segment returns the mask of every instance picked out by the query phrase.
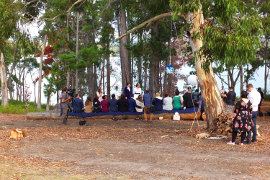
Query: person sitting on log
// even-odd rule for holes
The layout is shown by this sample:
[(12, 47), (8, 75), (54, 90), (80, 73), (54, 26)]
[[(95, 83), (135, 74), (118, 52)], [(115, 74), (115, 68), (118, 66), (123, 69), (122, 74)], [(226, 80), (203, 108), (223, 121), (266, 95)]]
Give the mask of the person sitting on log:
[(144, 103), (142, 98), (142, 94), (141, 96), (140, 94), (136, 100), (136, 107), (135, 108), (137, 112), (143, 112), (144, 107)]
[(93, 112), (95, 113), (99, 113), (101, 111), (100, 102), (98, 97), (95, 97), (93, 101)]
[(105, 94), (102, 98), (103, 100), (101, 102), (101, 112), (109, 112), (109, 103), (107, 99), (107, 97)]
[(117, 101), (115, 97), (115, 94), (112, 94), (112, 97), (109, 101), (109, 111), (112, 112), (118, 112), (118, 108)]
[(92, 101), (90, 96), (88, 96), (86, 101), (85, 102), (85, 113), (91, 113), (93, 110), (93, 106)]
[(73, 112), (76, 113), (80, 113), (84, 111), (84, 105), (79, 93), (77, 95), (76, 93), (74, 100), (73, 98), (72, 104)]
[(128, 110), (129, 108), (129, 112), (136, 112), (136, 109), (135, 108), (137, 107), (136, 102), (134, 98), (134, 94), (131, 94), (131, 98), (129, 99), (128, 100), (129, 106)]
[(178, 94), (181, 94), (179, 92), (175, 92), (175, 96), (173, 98), (173, 109), (176, 110), (177, 110), (181, 109), (183, 102), (182, 97)]
[(153, 99), (152, 104), (153, 106), (154, 104), (155, 111), (162, 111), (163, 109), (163, 101), (161, 96), (160, 98), (160, 93), (156, 93), (156, 97)]
[(118, 111), (123, 112), (128, 112), (129, 108), (128, 110), (129, 106), (129, 103), (125, 96), (125, 94), (122, 94), (120, 99), (119, 99), (117, 103), (118, 107)]
[(188, 87), (188, 91), (183, 95), (184, 107), (186, 108), (190, 108), (194, 107), (193, 98), (193, 96), (191, 92), (191, 87)]
[(232, 136), (232, 141), (228, 142), (227, 144), (231, 145), (235, 145), (235, 141), (237, 136), (237, 133), (240, 133), (241, 137), (240, 145), (243, 145), (246, 135), (246, 133), (250, 131), (252, 126), (252, 105), (250, 101), (247, 98), (248, 93), (246, 91), (242, 91), (241, 94), (241, 99), (236, 102), (235, 109), (233, 116), (233, 123), (232, 127), (233, 131)]
[(165, 98), (163, 100), (163, 110), (168, 110), (168, 111), (173, 109), (172, 102), (172, 98), (168, 96), (170, 95), (166, 94), (165, 93)]

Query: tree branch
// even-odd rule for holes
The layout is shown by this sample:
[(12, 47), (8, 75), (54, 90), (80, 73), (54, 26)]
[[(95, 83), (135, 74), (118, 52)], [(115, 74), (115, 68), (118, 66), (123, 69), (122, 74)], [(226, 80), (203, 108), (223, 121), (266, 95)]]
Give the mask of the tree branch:
[(121, 39), (127, 35), (134, 32), (135, 31), (145, 26), (146, 25), (151, 24), (156, 21), (165, 17), (168, 17), (173, 15), (173, 12), (167, 12), (169, 13), (164, 13), (156, 16), (144, 22), (137, 26), (136, 26), (130, 30), (123, 34), (117, 38), (116, 39), (116, 40), (120, 40)]
[(85, 0), (77, 0), (77, 1), (73, 3), (69, 9), (63, 13), (58, 14), (58, 15), (52, 18), (42, 18), (38, 21), (47, 20), (54, 20), (58, 17), (62, 15), (70, 12), (75, 5), (84, 1), (87, 1)]

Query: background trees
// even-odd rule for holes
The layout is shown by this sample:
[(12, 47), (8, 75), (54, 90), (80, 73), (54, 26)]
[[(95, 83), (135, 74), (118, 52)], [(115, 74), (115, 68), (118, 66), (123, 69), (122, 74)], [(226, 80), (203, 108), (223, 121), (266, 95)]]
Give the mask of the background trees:
[[(150, 89), (153, 94), (159, 92), (173, 94), (173, 90), (177, 87), (177, 80), (186, 78), (179, 70), (192, 59), (196, 68), (196, 72), (199, 78), (199, 84), (203, 92), (208, 108), (213, 107), (211, 111), (207, 111), (207, 117), (212, 120), (222, 111), (223, 107), (215, 77), (216, 74), (229, 86), (234, 86), (240, 81), (242, 90), (245, 83), (249, 81), (258, 66), (265, 65), (265, 92), (267, 88), (267, 81), (269, 73), (269, 16), (269, 2), (264, 0), (256, 1), (217, 0), (205, 1), (193, 0), (189, 1), (159, 0), (144, 1), (140, 0), (98, 0), (94, 1), (80, 0), (66, 0), (60, 1), (56, 0), (18, 1), (5, 0), (0, 2), (0, 10), (5, 13), (0, 19), (0, 41), (6, 68), (7, 79), (8, 98), (15, 98), (24, 100), (24, 90), (27, 73), (31, 73), (35, 84), (37, 76), (34, 72), (44, 74), (47, 69), (37, 70), (37, 56), (42, 48), (44, 37), (48, 37), (47, 44), (53, 47), (53, 60), (48, 74), (39, 78), (46, 77), (45, 85), (43, 89), (47, 97), (48, 104), (52, 95), (57, 93), (57, 102), (59, 98), (59, 92), (63, 86), (74, 89), (82, 95), (95, 96), (95, 92), (100, 86), (106, 95), (115, 90), (121, 92), (123, 87), (129, 82), (134, 85), (139, 82), (142, 86), (143, 90)], [(26, 32), (22, 30), (22, 24), (36, 21), (44, 23), (39, 39), (34, 39)], [(158, 17), (133, 33), (122, 38), (120, 42), (115, 41), (115, 37), (154, 17)], [(175, 71), (173, 75), (166, 74), (164, 70), (166, 65), (174, 65)]]

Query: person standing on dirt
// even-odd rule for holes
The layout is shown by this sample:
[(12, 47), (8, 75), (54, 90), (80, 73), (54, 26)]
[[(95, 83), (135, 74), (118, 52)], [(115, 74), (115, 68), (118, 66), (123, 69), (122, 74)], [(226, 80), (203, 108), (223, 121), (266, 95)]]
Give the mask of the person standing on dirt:
[(229, 92), (226, 94), (222, 94), (222, 97), (226, 98), (226, 107), (225, 111), (228, 113), (233, 113), (235, 98), (236, 98), (236, 94), (231, 86), (230, 88), (229, 86)]
[(233, 117), (233, 125), (232, 130), (233, 128), (232, 137), (232, 141), (228, 142), (227, 144), (231, 145), (235, 145), (235, 141), (237, 136), (237, 133), (240, 133), (241, 137), (240, 145), (243, 145), (246, 135), (247, 132), (249, 132), (252, 126), (252, 122), (251, 121), (252, 115), (251, 113), (252, 109), (252, 105), (250, 101), (250, 100), (247, 99), (247, 93), (246, 91), (242, 91), (241, 94), (241, 99), (237, 101)]
[[(249, 91), (248, 98), (252, 104), (252, 119), (253, 123), (251, 124), (253, 125), (251, 130), (252, 130), (253, 133), (252, 142), (256, 142), (257, 141), (256, 137), (257, 133), (256, 126), (256, 120), (258, 113), (258, 107), (261, 100), (261, 96), (259, 92), (254, 88), (252, 84), (249, 84), (246, 86), (248, 93)], [(247, 137), (247, 142), (245, 143), (250, 144), (251, 142), (251, 132), (250, 130)]]
[(61, 119), (63, 123), (63, 124), (67, 124), (67, 117), (69, 102), (71, 98), (71, 97), (68, 96), (67, 91), (67, 87), (66, 87), (62, 90), (61, 99), (62, 106), (63, 112), (61, 118)]
[(149, 91), (150, 90), (146, 90), (146, 92), (143, 96), (144, 106), (144, 120), (147, 121), (147, 113), (150, 112), (150, 121), (152, 121), (153, 116), (153, 112), (150, 111), (150, 109), (152, 106), (152, 96)]

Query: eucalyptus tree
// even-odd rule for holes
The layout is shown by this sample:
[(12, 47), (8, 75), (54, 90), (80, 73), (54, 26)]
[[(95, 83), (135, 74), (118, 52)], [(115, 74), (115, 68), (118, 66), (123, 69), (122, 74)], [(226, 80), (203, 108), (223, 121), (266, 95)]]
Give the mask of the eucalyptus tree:
[(1, 79), (2, 99), (2, 105), (5, 106), (8, 104), (8, 96), (7, 81), (7, 77), (5, 59), (5, 46), (7, 42), (7, 41), (11, 36), (14, 31), (15, 31), (17, 23), (20, 17), (19, 11), (21, 6), (21, 2), (20, 1), (10, 0), (2, 0), (0, 3), (0, 10), (1, 14), (0, 19), (0, 45), (1, 65)]
[(232, 66), (237, 64), (241, 65), (250, 61), (254, 61), (257, 50), (260, 44), (259, 37), (261, 33), (262, 25), (261, 21), (256, 9), (249, 9), (246, 2), (242, 0), (211, 0), (207, 1), (193, 0), (170, 0), (170, 5), (174, 13), (165, 13), (150, 19), (119, 37), (120, 38), (134, 31), (139, 28), (152, 23), (158, 19), (173, 15), (175, 19), (179, 16), (183, 17), (185, 21), (184, 33), (189, 39), (195, 59), (195, 64), (198, 77), (198, 81), (201, 88), (204, 99), (206, 116), (207, 116), (207, 124), (209, 129), (216, 129), (216, 123), (215, 119), (223, 112), (224, 107), (214, 75), (212, 64), (213, 63), (228, 65)]
[(179, 1), (171, 0), (170, 4), (173, 10), (175, 16), (181, 14), (189, 25), (189, 28), (185, 30), (191, 41), (191, 43), (196, 60), (196, 68), (198, 76), (198, 81), (201, 88), (205, 103), (208, 128), (212, 129), (216, 128), (216, 124), (215, 120), (219, 114), (223, 113), (223, 105), (212, 67), (212, 62), (220, 63), (231, 66), (244, 64), (255, 59), (256, 51), (260, 44), (259, 37), (262, 26), (259, 16), (255, 8), (252, 12), (248, 7), (246, 2), (241, 0), (228, 0), (220, 1), (216, 0), (206, 1), (195, 0), (189, 1), (185, 0)]
[(270, 69), (270, 15), (270, 1), (266, 0), (258, 0), (256, 3), (258, 6), (259, 11), (262, 18), (263, 30), (263, 35), (261, 40), (262, 42), (262, 46), (259, 51), (258, 54), (261, 59), (264, 63), (264, 72), (264, 93), (266, 94), (267, 92), (269, 79)]

